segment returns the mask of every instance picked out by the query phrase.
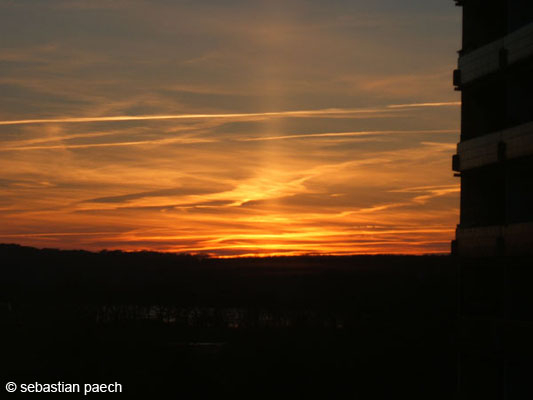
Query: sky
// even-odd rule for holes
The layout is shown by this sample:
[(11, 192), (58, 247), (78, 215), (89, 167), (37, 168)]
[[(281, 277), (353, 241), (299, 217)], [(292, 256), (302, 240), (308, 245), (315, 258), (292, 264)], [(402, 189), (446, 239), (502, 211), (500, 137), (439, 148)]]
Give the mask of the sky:
[(450, 168), (460, 132), (459, 94), (452, 89), (451, 76), (460, 46), (460, 11), (451, 1), (433, 0), (284, 0), (194, 0), (0, 0), (0, 242), (53, 248), (98, 250), (109, 249), (184, 252), (221, 257), (313, 254), (448, 253), (459, 213), (459, 183)]

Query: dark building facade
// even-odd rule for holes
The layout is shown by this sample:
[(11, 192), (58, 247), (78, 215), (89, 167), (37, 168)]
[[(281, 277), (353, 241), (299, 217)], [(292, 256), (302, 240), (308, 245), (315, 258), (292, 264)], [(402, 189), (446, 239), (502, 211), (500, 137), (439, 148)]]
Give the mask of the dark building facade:
[(533, 112), (533, 0), (455, 0), (456, 4), (463, 7), (463, 26), (462, 49), (459, 53), (458, 69), (454, 71), (454, 85), (461, 93), (461, 136), (453, 162), (453, 169), (461, 180), (461, 215), (452, 249), (457, 256), (459, 266), (458, 375), (458, 398), (463, 399), (533, 399)]
[(468, 256), (520, 255), (533, 254), (533, 0), (462, 0), (455, 2), (463, 7), (463, 40), (457, 69), (454, 73), (454, 85), (461, 91), (462, 103), (461, 138), (452, 168), (461, 176), (461, 215), (456, 237), (455, 249), (459, 255)]

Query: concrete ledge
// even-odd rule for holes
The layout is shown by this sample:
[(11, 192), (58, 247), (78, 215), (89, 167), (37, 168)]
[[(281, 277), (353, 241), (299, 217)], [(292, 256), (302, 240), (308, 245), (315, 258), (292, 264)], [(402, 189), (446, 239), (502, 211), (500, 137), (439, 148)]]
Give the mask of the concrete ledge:
[(457, 146), (457, 156), (459, 160), (455, 167), (457, 171), (462, 171), (495, 163), (500, 161), (502, 144), (505, 145), (504, 159), (513, 159), (526, 156), (533, 155), (533, 122), (529, 122), (512, 128), (471, 139), (460, 142)]
[(504, 255), (509, 256), (533, 256), (533, 223), (529, 222), (527, 223), (513, 224), (505, 226), (495, 226), (468, 228), (463, 228), (459, 226), (456, 231), (457, 249), (457, 255), (465, 257), (492, 257)]
[(500, 50), (505, 47), (503, 38), (476, 49), (476, 50), (460, 57), (458, 61), (458, 67), (461, 72), (461, 84), (467, 83), (485, 75), (498, 71), (500, 68)]
[(511, 33), (504, 37), (479, 48), (460, 57), (458, 61), (458, 67), (461, 72), (461, 84), (465, 84), (481, 77), (497, 71), (501, 68), (501, 54), (502, 50), (507, 50), (506, 63), (509, 65), (533, 55), (533, 24), (529, 24)]
[(508, 52), (507, 59), (508, 63), (512, 64), (533, 54), (533, 24), (530, 24), (508, 35), (504, 39), (504, 46)]

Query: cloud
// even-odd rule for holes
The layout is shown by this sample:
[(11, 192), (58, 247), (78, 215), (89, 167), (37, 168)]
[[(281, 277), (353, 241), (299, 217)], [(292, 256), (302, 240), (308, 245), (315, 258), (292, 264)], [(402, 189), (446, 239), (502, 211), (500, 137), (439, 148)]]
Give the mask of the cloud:
[(316, 253), (339, 254), (388, 252), (401, 253), (447, 252), (458, 217), (458, 186), (449, 167), (460, 127), (458, 97), (449, 80), (459, 46), (459, 10), (448, 5), (418, 0), (409, 5), (392, 2), (337, 2), (328, 8), (316, 2), (246, 1), (221, 2), (66, 0), (33, 1), (0, 2), (0, 83), (3, 95), (0, 99), (0, 215), (0, 241), (67, 248), (182, 251), (206, 253), (219, 256)]
[[(189, 184), (185, 187), (158, 190), (145, 192), (133, 193), (118, 196), (102, 197), (83, 201), (89, 203), (123, 203), (139, 199), (143, 199), (153, 197), (182, 196), (195, 195), (199, 195), (230, 190), (232, 188), (225, 185), (217, 185), (212, 183), (206, 184), (203, 186), (194, 186)], [(205, 204), (197, 204), (200, 205), (207, 205)]]

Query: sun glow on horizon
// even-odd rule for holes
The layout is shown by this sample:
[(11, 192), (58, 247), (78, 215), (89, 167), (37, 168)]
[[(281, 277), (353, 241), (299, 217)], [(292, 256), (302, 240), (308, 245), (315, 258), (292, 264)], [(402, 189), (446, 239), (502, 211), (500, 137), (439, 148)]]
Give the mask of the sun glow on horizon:
[[(456, 197), (460, 187), (450, 179), (446, 166), (455, 146), (445, 141), (457, 134), (455, 129), (373, 130), (350, 132), (328, 132), (245, 135), (248, 140), (240, 140), (238, 135), (217, 135), (217, 140), (208, 140), (213, 134), (200, 128), (194, 135), (165, 133), (168, 127), (161, 126), (162, 133), (150, 140), (151, 146), (119, 153), (112, 136), (121, 136), (123, 131), (119, 130), (113, 135), (87, 135), (90, 140), (99, 139), (100, 143), (80, 144), (75, 141), (86, 139), (83, 134), (53, 133), (49, 141), (61, 141), (59, 145), (48, 146), (45, 138), (26, 138), (8, 143), (2, 150), (7, 154), (13, 154), (10, 160), (13, 171), (22, 166), (29, 168), (22, 150), (31, 149), (34, 180), (8, 182), (6, 194), (21, 201), (8, 203), (0, 210), (5, 224), (0, 230), (0, 241), (14, 240), (39, 247), (136, 250), (150, 250), (208, 255), (216, 257), (323, 254), (417, 254), (446, 253), (453, 233), (453, 222), (457, 217), (457, 207), (451, 207), (448, 199)], [(93, 161), (96, 149), (104, 149), (111, 144), (104, 160)], [(217, 150), (226, 140), (235, 143), (223, 153)], [(64, 184), (75, 177), (80, 188), (70, 189)], [(150, 164), (138, 166), (133, 153)], [(178, 169), (172, 164), (174, 159), (183, 161)], [(49, 164), (50, 156), (55, 159), (55, 168)], [(428, 180), (428, 170), (433, 170), (433, 178)], [(287, 130), (277, 123), (276, 129)], [(419, 117), (426, 112), (422, 106)], [(135, 129), (145, 130), (142, 124)]]

